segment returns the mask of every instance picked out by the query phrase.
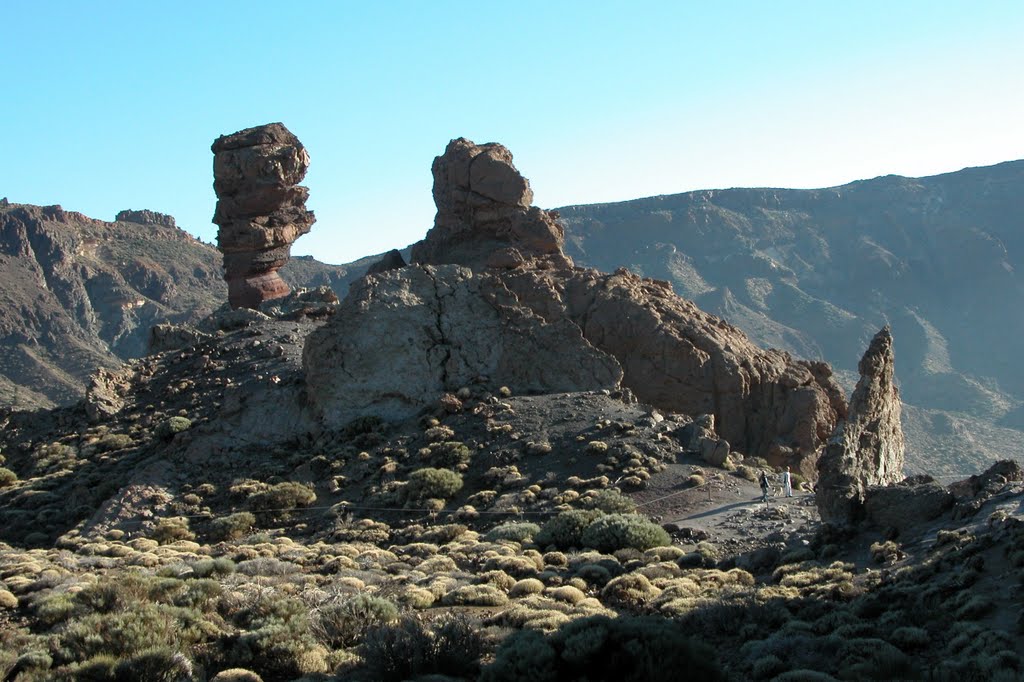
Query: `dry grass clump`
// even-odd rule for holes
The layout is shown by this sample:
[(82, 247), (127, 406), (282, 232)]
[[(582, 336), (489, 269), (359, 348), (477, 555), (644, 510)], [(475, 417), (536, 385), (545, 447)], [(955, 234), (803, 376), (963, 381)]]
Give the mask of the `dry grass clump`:
[(513, 586), (509, 589), (508, 593), (510, 597), (515, 598), (536, 594), (540, 594), (544, 591), (545, 587), (544, 583), (540, 580), (535, 578), (525, 578), (515, 582)]
[(656, 599), (661, 593), (660, 589), (651, 584), (647, 577), (638, 573), (627, 573), (627, 574), (611, 579), (600, 592), (603, 602), (630, 609), (640, 609)]
[(445, 595), (441, 601), (445, 606), (500, 606), (508, 603), (508, 597), (505, 592), (490, 584), (480, 584), (478, 585), (464, 585), (457, 587)]
[[(385, 544), (392, 536), (392, 532), (388, 524), (370, 519), (359, 519), (348, 523), (342, 523), (334, 527), (331, 532), (331, 539), (336, 542), (357, 542), (379, 544)], [(429, 541), (426, 537), (423, 541)]]
[(477, 582), (481, 584), (490, 584), (508, 594), (518, 580), (501, 570), (493, 570), (484, 572), (477, 577)]
[(417, 570), (429, 575), (434, 574), (451, 573), (457, 571), (458, 567), (456, 563), (451, 557), (438, 555), (431, 557), (422, 561), (416, 565)]
[(577, 587), (572, 585), (562, 585), (562, 586), (547, 588), (544, 592), (544, 594), (554, 600), (567, 603), (572, 605), (576, 605), (581, 603), (588, 598), (586, 593)]
[(887, 541), (873, 543), (870, 547), (870, 552), (873, 560), (877, 563), (893, 563), (905, 557), (905, 555), (899, 547), (899, 545), (893, 541)]
[(534, 577), (543, 569), (543, 560), (524, 555), (514, 555), (512, 556), (493, 556), (485, 561), (482, 568), (486, 571), (499, 570), (517, 578)]
[(160, 519), (151, 533), (151, 538), (162, 545), (170, 544), (182, 540), (190, 541), (195, 539), (195, 535), (190, 529), (189, 519), (185, 517), (170, 517), (168, 518)]
[(497, 525), (485, 534), (484, 539), (489, 542), (506, 541), (510, 541), (520, 543), (526, 542), (536, 536), (539, 532), (540, 528), (537, 524), (526, 522), (508, 522)]

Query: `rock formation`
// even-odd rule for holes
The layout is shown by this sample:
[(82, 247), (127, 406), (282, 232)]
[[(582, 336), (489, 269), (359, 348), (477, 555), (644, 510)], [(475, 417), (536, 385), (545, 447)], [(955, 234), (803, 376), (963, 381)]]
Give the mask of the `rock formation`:
[(214, 154), (214, 186), (218, 200), (213, 222), (219, 225), (218, 245), (224, 256), (225, 279), (228, 284), (230, 305), (234, 308), (243, 307), (256, 308), (261, 302), (286, 296), (290, 289), (277, 272), (289, 259), (291, 244), (300, 236), (308, 232), (315, 220), (314, 213), (305, 209), (309, 189), (297, 185), (303, 179), (309, 164), (309, 156), (300, 141), (280, 123), (273, 123), (219, 137), (211, 147)]
[(412, 266), (379, 274), (356, 282), (330, 322), (310, 335), (303, 354), (307, 389), (328, 424), (340, 425), (366, 414), (396, 421), (413, 415), (446, 392), (483, 381), (496, 388), (505, 385), (515, 391), (543, 393), (593, 390), (616, 387), (622, 375), (616, 360), (585, 341), (579, 328), (565, 318), (549, 324), (503, 290), (499, 279), (454, 265)]
[(375, 262), (366, 270), (366, 274), (377, 274), (404, 267), (407, 265), (401, 253), (397, 249), (393, 249), (388, 252), (379, 260)]
[(310, 399), (329, 425), (338, 426), (355, 417), (374, 413), (396, 418), (414, 413), (469, 382), (485, 383), (493, 389), (504, 385), (516, 392), (553, 392), (622, 386), (631, 389), (641, 401), (678, 412), (713, 415), (718, 436), (736, 451), (775, 459), (814, 477), (816, 456), (839, 418), (845, 417), (845, 400), (827, 365), (793, 360), (787, 353), (757, 349), (739, 330), (674, 294), (667, 283), (643, 278), (623, 270), (609, 275), (575, 267), (561, 254), (562, 232), (553, 215), (528, 206), (531, 198), (528, 182), (512, 166), (510, 152), (499, 145), (478, 146), (459, 138), (434, 163), (434, 194), (438, 209), (434, 228), (413, 249), (413, 265), (367, 278), (354, 288), (332, 321), (309, 337), (303, 355)]
[(423, 240), (413, 246), (411, 261), (420, 264), (459, 264), (479, 269), (484, 267), (513, 268), (528, 263), (540, 266), (569, 267), (572, 263), (562, 252), (564, 237), (562, 226), (557, 222), (557, 214), (532, 206), (533, 194), (528, 181), (513, 165), (511, 152), (502, 145), (494, 143), (477, 145), (463, 137), (450, 142), (443, 155), (435, 158), (432, 167), (434, 181), (433, 194), (437, 209), (434, 226)]
[(874, 337), (859, 364), (860, 378), (852, 396), (846, 421), (837, 428), (819, 462), (817, 501), (822, 520), (838, 524), (852, 524), (861, 518), (868, 486), (896, 484), (903, 479), (904, 441), (900, 418), (901, 405), (894, 379), (893, 338), (887, 325)]
[(126, 209), (119, 212), (115, 217), (115, 221), (124, 222), (129, 222), (139, 224), (176, 229), (176, 222), (173, 216), (145, 209), (139, 210)]

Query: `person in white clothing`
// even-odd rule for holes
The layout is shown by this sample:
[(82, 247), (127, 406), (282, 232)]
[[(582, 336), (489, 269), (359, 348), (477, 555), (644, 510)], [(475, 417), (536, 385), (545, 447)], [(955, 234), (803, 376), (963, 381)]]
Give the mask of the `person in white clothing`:
[(785, 497), (793, 497), (792, 488), (792, 482), (791, 475), (789, 467), (786, 467), (785, 471), (781, 475), (781, 480), (784, 491)]

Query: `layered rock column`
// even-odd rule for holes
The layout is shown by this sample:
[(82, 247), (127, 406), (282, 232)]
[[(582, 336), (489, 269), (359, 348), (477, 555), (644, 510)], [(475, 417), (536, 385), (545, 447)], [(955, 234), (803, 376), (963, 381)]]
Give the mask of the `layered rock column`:
[(838, 426), (819, 461), (819, 478), (816, 498), (822, 520), (843, 525), (854, 523), (861, 518), (868, 486), (889, 485), (902, 481), (905, 456), (904, 438), (901, 423), (901, 402), (894, 381), (893, 338), (887, 325), (873, 339), (858, 366), (861, 376), (852, 396), (846, 421)]
[(214, 155), (214, 187), (218, 200), (213, 222), (219, 225), (218, 246), (224, 256), (225, 279), (229, 290), (229, 302), (232, 308), (258, 308), (261, 302), (286, 296), (291, 290), (277, 272), (289, 260), (291, 243), (309, 231), (316, 217), (304, 207), (310, 191), (298, 184), (304, 177), (309, 164), (309, 156), (301, 142), (280, 123), (271, 123), (219, 137), (212, 145)]

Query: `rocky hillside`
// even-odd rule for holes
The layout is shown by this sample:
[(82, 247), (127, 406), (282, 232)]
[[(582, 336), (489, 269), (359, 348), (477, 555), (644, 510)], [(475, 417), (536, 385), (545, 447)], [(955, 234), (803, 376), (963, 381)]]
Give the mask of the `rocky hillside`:
[(1019, 679), (1023, 671), (1019, 592), (1006, 582), (1024, 563), (1024, 471), (1011, 460), (945, 488), (929, 477), (902, 478), (903, 449), (892, 334), (882, 328), (860, 360), (858, 386), (848, 404), (827, 365), (757, 347), (737, 328), (677, 296), (664, 282), (573, 266), (556, 215), (531, 206), (532, 192), (504, 147), (458, 139), (434, 163), (435, 224), (405, 262), (391, 253), (341, 301), (326, 288), (265, 298), (257, 309), (222, 307), (196, 324), (161, 324), (152, 335), (155, 352), (94, 376), (83, 401), (53, 410), (0, 411), (0, 678), (9, 680), (178, 680), (194, 682), (469, 680), (530, 682), (572, 679), (674, 681), (682, 669), (701, 680)]
[(1017, 358), (1024, 321), (1024, 160), (925, 178), (883, 177), (820, 190), (744, 189), (702, 191), (609, 204), (559, 208), (566, 232), (566, 252), (578, 263), (609, 271), (623, 266), (643, 275), (670, 281), (677, 292), (736, 325), (761, 345), (788, 350), (798, 357), (827, 360), (841, 376), (852, 369), (871, 336), (886, 323), (892, 327), (908, 440), (908, 460), (930, 473), (948, 475), (1009, 454), (1020, 455), (1024, 408), (1024, 370)]
[[(0, 295), (0, 404), (23, 408), (66, 404), (82, 396), (89, 376), (99, 367), (116, 367), (122, 360), (146, 354), (150, 327), (159, 322), (197, 322), (227, 301), (227, 288), (221, 276), (221, 253), (177, 227), (172, 217), (148, 211), (121, 211), (113, 222), (100, 221), (57, 206), (42, 207), (0, 202), (0, 269), (3, 285)], [(281, 273), (293, 287), (328, 285), (344, 289), (353, 267), (326, 265), (307, 258), (296, 258)]]

